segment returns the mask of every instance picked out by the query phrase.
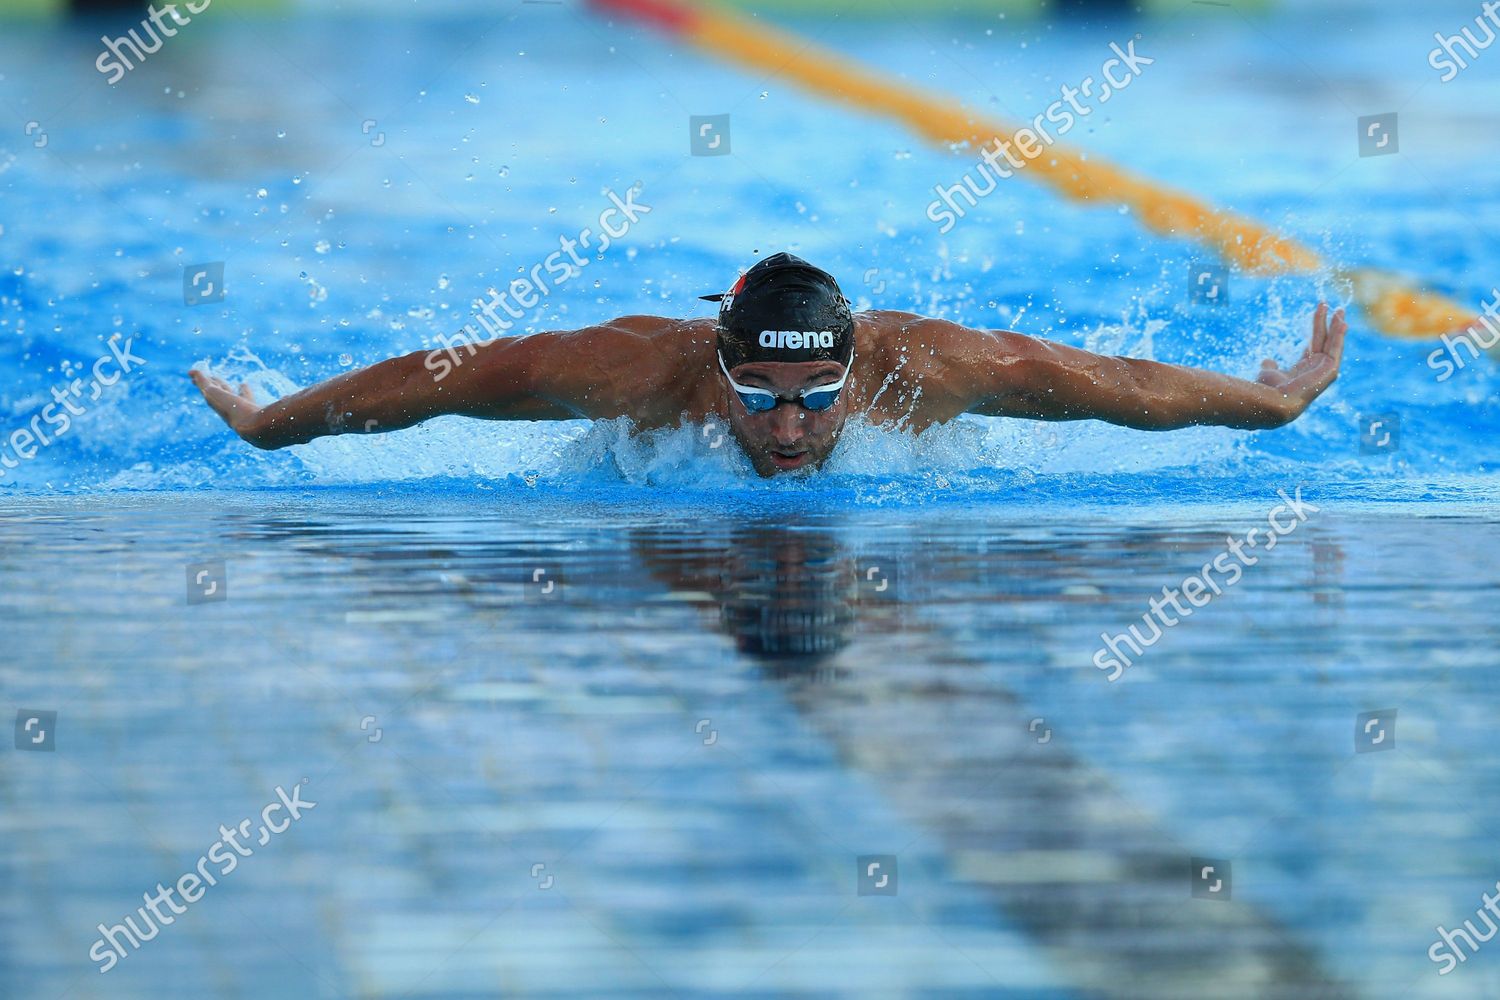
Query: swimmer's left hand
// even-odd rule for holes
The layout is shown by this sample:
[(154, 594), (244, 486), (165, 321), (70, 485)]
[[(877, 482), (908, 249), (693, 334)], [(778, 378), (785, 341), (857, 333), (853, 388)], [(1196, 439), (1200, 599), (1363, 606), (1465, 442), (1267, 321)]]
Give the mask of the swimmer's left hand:
[(255, 419), (262, 409), (248, 385), (240, 384), (237, 390), (232, 384), (201, 370), (193, 369), (188, 374), (209, 405), (241, 438), (253, 444), (258, 444), (253, 430)]
[(1273, 359), (1264, 359), (1257, 381), (1279, 391), (1285, 400), (1285, 420), (1290, 421), (1301, 415), (1313, 401), (1335, 381), (1338, 376), (1347, 326), (1343, 309), (1335, 310), (1330, 325), (1327, 302), (1319, 304), (1314, 317), (1312, 337), (1308, 346), (1295, 364), (1283, 371)]

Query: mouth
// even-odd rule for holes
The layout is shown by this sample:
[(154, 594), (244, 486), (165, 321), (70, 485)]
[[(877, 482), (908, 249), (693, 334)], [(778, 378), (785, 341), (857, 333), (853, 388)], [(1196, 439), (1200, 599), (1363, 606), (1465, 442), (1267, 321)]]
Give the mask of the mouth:
[(810, 452), (806, 450), (772, 450), (769, 454), (772, 463), (779, 471), (789, 471), (801, 467), (809, 462), (811, 458)]

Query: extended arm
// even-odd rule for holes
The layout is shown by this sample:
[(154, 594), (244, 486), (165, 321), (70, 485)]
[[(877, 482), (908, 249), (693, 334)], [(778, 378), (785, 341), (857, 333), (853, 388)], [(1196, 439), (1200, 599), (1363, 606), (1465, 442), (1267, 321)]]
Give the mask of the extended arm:
[(235, 387), (200, 370), (189, 373), (209, 404), (245, 441), (263, 449), (276, 449), (335, 434), (387, 432), (411, 426), (436, 416), (452, 414), (491, 419), (535, 420), (613, 417), (635, 412), (632, 384), (639, 381), (640, 366), (651, 349), (649, 334), (672, 321), (651, 317), (628, 317), (608, 325), (561, 333), (543, 333), (402, 356), (339, 376), (269, 404), (259, 405), (246, 385)]
[(1282, 371), (1271, 358), (1264, 361), (1256, 382), (1192, 368), (1145, 360), (1104, 356), (1011, 333), (984, 334), (993, 340), (975, 344), (974, 360), (965, 366), (968, 410), (977, 413), (1048, 420), (1097, 419), (1142, 430), (1168, 430), (1197, 425), (1221, 425), (1245, 430), (1279, 427), (1295, 419), (1337, 378), (1346, 328), (1342, 309), (1333, 314), (1330, 327), (1327, 304), (1320, 304), (1315, 315), (1311, 341), (1296, 364)]

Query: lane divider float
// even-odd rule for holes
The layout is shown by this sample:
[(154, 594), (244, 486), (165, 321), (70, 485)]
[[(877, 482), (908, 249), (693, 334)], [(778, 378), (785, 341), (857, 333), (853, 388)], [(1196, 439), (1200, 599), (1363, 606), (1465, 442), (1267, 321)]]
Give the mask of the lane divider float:
[[(1251, 275), (1331, 272), (1346, 284), (1376, 330), (1401, 339), (1425, 339), (1468, 328), (1479, 322), (1475, 311), (1440, 294), (1415, 287), (1404, 277), (1375, 269), (1332, 267), (1317, 252), (1250, 219), (1220, 210), (1187, 193), (1162, 186), (1091, 157), (1052, 144), (1048, 154), (1030, 161), (1024, 171), (1072, 201), (1128, 206), (1147, 228), (1166, 237), (1193, 239)], [(651, 24), (715, 56), (795, 81), (807, 90), (870, 113), (894, 119), (933, 142), (948, 147), (966, 143), (976, 150), (998, 140), (1015, 141), (1012, 129), (984, 119), (956, 102), (882, 77), (838, 55), (787, 32), (722, 9), (693, 6), (674, 0), (591, 0), (597, 8)]]

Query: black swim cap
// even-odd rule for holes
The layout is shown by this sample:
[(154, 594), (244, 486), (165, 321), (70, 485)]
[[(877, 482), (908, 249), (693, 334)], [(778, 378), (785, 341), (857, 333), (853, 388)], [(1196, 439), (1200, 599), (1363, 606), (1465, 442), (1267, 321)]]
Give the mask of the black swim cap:
[(848, 365), (854, 348), (854, 323), (848, 302), (830, 274), (793, 255), (780, 252), (753, 265), (726, 294), (702, 297), (710, 301), (719, 301), (718, 346), (727, 369), (754, 361), (799, 362), (829, 360)]

